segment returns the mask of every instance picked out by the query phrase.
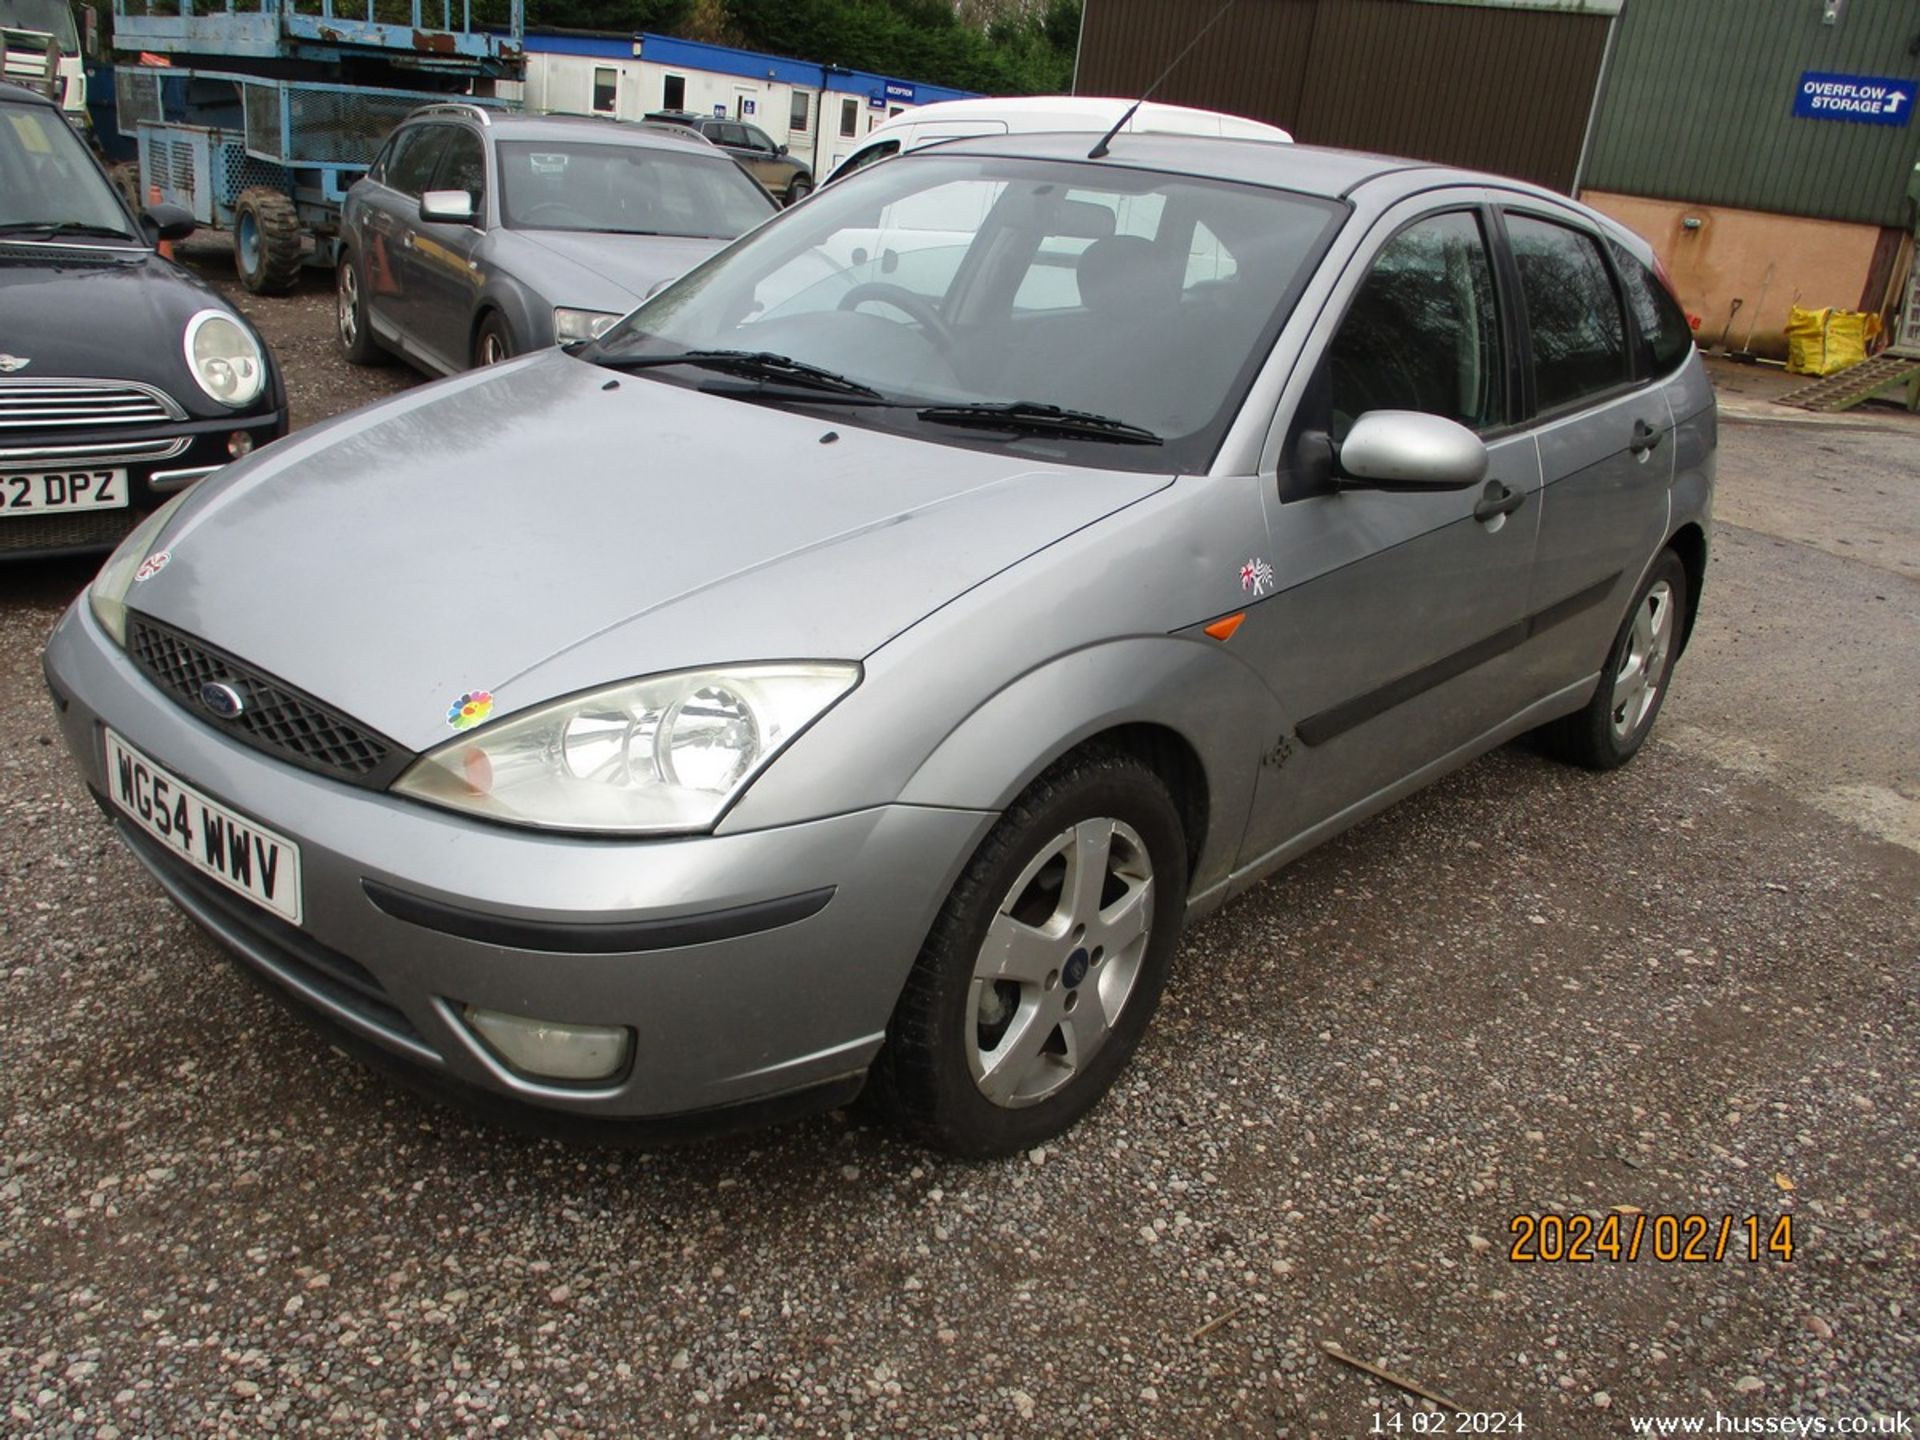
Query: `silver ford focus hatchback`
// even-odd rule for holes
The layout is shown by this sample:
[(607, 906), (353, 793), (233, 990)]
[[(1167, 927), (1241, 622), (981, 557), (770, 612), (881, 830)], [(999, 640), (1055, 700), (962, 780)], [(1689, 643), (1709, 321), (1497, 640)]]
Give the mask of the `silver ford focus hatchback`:
[(262, 978), (335, 1034), (450, 1093), (670, 1132), (871, 1097), (924, 1141), (964, 1154), (1003, 1153), (1060, 1132), (1108, 1089), (1149, 1025), (1182, 928), (1318, 842), (1520, 734), (1585, 767), (1618, 766), (1644, 743), (1694, 619), (1705, 566), (1716, 436), (1715, 402), (1683, 317), (1641, 241), (1565, 198), (1509, 180), (1391, 159), (1247, 141), (1122, 135), (1096, 160), (1082, 135), (955, 142), (873, 167), (747, 235), (593, 341), (447, 380), (299, 434), (224, 470), (141, 525), (55, 629), (45, 663), (66, 740), (114, 826), (175, 901)]

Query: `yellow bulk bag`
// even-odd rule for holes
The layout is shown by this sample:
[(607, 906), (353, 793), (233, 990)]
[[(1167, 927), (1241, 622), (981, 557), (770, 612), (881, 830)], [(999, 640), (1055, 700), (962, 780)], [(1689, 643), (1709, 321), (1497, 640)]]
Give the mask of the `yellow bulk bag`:
[(1828, 308), (1813, 311), (1793, 305), (1786, 329), (1789, 351), (1787, 371), (1824, 377), (1863, 362), (1867, 357), (1867, 345), (1881, 330), (1879, 315)]

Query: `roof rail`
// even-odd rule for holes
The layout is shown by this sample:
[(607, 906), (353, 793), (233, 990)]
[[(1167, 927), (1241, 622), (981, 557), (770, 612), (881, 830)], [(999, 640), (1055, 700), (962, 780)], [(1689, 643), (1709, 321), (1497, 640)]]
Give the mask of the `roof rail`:
[(484, 126), (491, 126), (491, 120), (487, 108), (474, 103), (460, 102), (438, 102), (419, 107), (408, 113), (408, 120), (431, 115), (457, 116), (476, 120)]

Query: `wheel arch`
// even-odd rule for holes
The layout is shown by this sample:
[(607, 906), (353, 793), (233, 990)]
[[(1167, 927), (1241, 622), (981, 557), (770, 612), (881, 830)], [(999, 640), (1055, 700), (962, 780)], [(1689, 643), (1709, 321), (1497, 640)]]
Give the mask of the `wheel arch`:
[(1284, 724), (1278, 701), (1248, 666), (1222, 652), (1217, 642), (1164, 636), (1121, 639), (1061, 656), (1013, 681), (979, 704), (927, 753), (900, 791), (901, 802), (1002, 810), (1045, 770), (1082, 748), (1108, 744), (1136, 757), (1169, 787), (1186, 827), (1190, 883), (1195, 896), (1204, 893), (1229, 873), (1244, 830), (1261, 758)]
[(1708, 545), (1705, 531), (1698, 522), (1688, 521), (1669, 539), (1667, 548), (1672, 549), (1681, 561), (1686, 573), (1688, 593), (1680, 638), (1680, 649), (1683, 654), (1692, 633), (1699, 608), (1706, 575)]

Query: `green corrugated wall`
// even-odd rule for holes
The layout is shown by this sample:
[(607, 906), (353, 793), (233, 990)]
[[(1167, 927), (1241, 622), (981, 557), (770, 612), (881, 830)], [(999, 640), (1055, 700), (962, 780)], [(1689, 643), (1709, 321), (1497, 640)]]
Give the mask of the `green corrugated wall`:
[(1823, 24), (1826, 0), (1628, 0), (1621, 14), (1583, 183), (1589, 189), (1822, 218), (1898, 226), (1912, 223), (1905, 194), (1920, 152), (1920, 119), (1895, 127), (1795, 117), (1792, 112), (1798, 80), (1806, 70), (1913, 79), (1920, 76), (1920, 0), (1843, 0), (1836, 24)]

